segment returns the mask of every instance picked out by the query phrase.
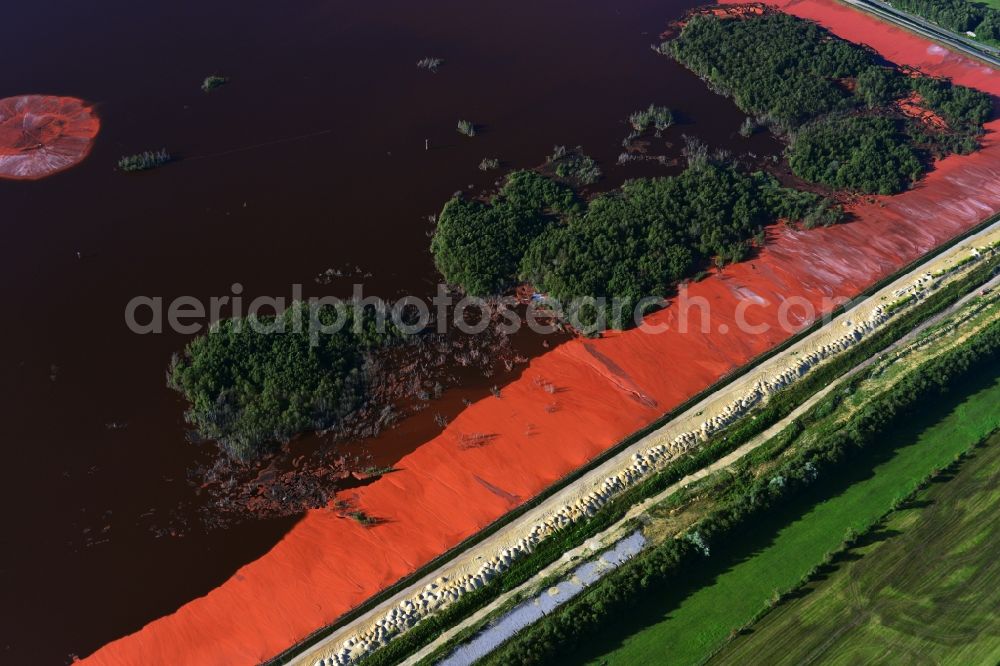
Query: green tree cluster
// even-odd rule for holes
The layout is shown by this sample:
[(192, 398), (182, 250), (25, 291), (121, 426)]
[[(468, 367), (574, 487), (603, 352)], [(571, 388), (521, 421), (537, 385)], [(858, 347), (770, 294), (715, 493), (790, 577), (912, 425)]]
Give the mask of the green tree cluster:
[(581, 146), (571, 149), (561, 145), (555, 147), (552, 155), (546, 158), (547, 166), (556, 177), (569, 185), (582, 186), (592, 185), (602, 178), (602, 172), (594, 159), (584, 153)]
[(763, 173), (744, 174), (731, 167), (708, 162), (685, 170), (679, 176), (629, 181), (618, 190), (598, 196), (586, 204), (574, 198), (571, 191), (536, 173), (515, 172), (491, 203), (454, 198), (445, 205), (432, 245), (435, 261), (447, 280), (478, 296), (499, 293), (521, 278), (566, 306), (575, 299), (618, 299), (621, 317), (605, 323), (618, 327), (631, 325), (635, 306), (644, 298), (663, 296), (672, 283), (689, 276), (714, 257), (722, 263), (737, 262), (749, 254), (751, 238), (762, 236), (764, 226), (780, 218), (791, 221), (808, 220), (812, 225), (839, 222), (840, 210), (818, 195), (788, 190)]
[(634, 131), (643, 132), (653, 127), (658, 133), (668, 128), (673, 124), (674, 120), (672, 112), (668, 107), (651, 104), (646, 108), (632, 113), (629, 117), (629, 122)]
[(1000, 44), (1000, 10), (981, 3), (964, 0), (893, 0), (894, 7), (926, 18), (945, 28), (959, 33), (974, 32), (977, 39), (989, 43)]
[(907, 94), (908, 88), (907, 81), (895, 68), (876, 65), (872, 65), (859, 72), (856, 79), (855, 94), (863, 100), (868, 107), (875, 108), (882, 107)]
[(981, 91), (954, 84), (949, 79), (926, 77), (918, 77), (912, 80), (914, 91), (919, 94), (925, 105), (942, 116), (946, 122), (956, 130), (980, 132), (982, 124), (989, 120), (992, 112), (992, 104), (989, 95)]
[(914, 92), (920, 96), (920, 104), (941, 116), (948, 126), (948, 130), (943, 132), (932, 129), (920, 122), (913, 120), (909, 123), (908, 132), (915, 142), (927, 147), (935, 157), (943, 157), (953, 153), (966, 154), (974, 152), (978, 147), (978, 139), (984, 133), (983, 124), (992, 116), (992, 102), (990, 96), (978, 90), (956, 85), (947, 79), (924, 77), (911, 79)]
[(796, 175), (810, 182), (820, 183), (832, 188), (864, 193), (892, 194), (902, 191), (918, 179), (923, 171), (923, 166), (904, 134), (896, 127), (896, 122), (887, 117), (830, 117), (819, 120), (801, 129), (796, 135), (789, 149), (789, 164)]
[(118, 162), (118, 168), (126, 172), (131, 172), (142, 171), (156, 168), (164, 165), (168, 163), (172, 160), (172, 156), (164, 148), (157, 151), (146, 151), (142, 153), (122, 157)]
[(582, 297), (619, 298), (626, 321), (610, 322), (615, 326), (628, 325), (634, 308), (642, 298), (662, 296), (671, 284), (689, 275), (708, 258), (718, 256), (729, 262), (741, 261), (749, 251), (748, 240), (776, 219), (767, 198), (773, 182), (761, 173), (746, 176), (730, 168), (711, 164), (686, 170), (680, 176), (629, 181), (620, 190), (594, 198), (584, 212), (550, 228), (531, 243), (521, 263), (521, 277), (563, 304)]
[(447, 282), (460, 286), (470, 295), (485, 296), (502, 292), (515, 283), (520, 260), (531, 241), (555, 221), (558, 215), (572, 212), (582, 205), (570, 188), (531, 171), (518, 171), (509, 175), (504, 186), (492, 200), (486, 203), (457, 196), (448, 201), (438, 218), (438, 225), (430, 246), (435, 263)]
[[(298, 302), (282, 314), (220, 321), (208, 333), (192, 340), (181, 354), (175, 355), (168, 373), (168, 385), (182, 394), (190, 404), (185, 416), (202, 437), (219, 441), (236, 458), (246, 460), (262, 452), (269, 443), (286, 441), (300, 432), (329, 428), (364, 403), (368, 382), (366, 371), (369, 354), (397, 341), (401, 336), (388, 321), (381, 333), (374, 311), (357, 319), (353, 307), (314, 306)], [(337, 332), (315, 334), (321, 325), (330, 330), (342, 322)]]
[[(792, 132), (804, 126), (811, 126), (801, 134), (822, 141), (831, 154), (836, 153), (836, 163), (810, 165), (811, 181), (866, 192), (898, 192), (922, 172), (908, 169), (914, 162), (898, 144), (905, 143), (940, 157), (954, 152), (967, 153), (976, 149), (983, 123), (991, 116), (991, 101), (987, 94), (940, 79), (904, 76), (897, 68), (878, 63), (870, 52), (838, 38), (816, 24), (784, 14), (772, 13), (739, 21), (701, 14), (692, 18), (677, 37), (660, 48), (706, 80), (720, 93), (730, 95), (741, 109), (782, 132)], [(855, 140), (836, 140), (826, 130), (846, 128), (847, 121), (836, 120), (824, 125), (824, 119), (854, 113), (901, 116), (887, 107), (914, 91), (920, 95), (924, 106), (942, 116), (950, 126), (944, 132), (929, 128), (914, 119), (898, 132), (885, 132), (877, 121), (861, 121), (851, 128), (866, 132)], [(823, 152), (811, 144), (800, 146), (800, 165)], [(881, 169), (871, 148), (880, 146), (891, 149)], [(896, 180), (878, 172), (901, 166), (904, 170)], [(860, 154), (843, 153), (843, 149), (858, 150)]]

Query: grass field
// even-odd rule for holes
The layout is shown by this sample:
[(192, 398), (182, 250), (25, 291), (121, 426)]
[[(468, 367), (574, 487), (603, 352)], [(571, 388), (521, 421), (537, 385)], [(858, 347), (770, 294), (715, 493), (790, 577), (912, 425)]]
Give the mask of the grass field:
[(841, 543), (848, 528), (862, 530), (934, 469), (946, 466), (954, 457), (1000, 425), (1000, 363), (981, 369), (974, 378), (955, 388), (934, 410), (929, 410), (884, 445), (861, 452), (847, 470), (836, 478), (820, 479), (809, 494), (740, 537), (738, 547), (710, 557), (667, 597), (643, 605), (587, 643), (579, 646), (571, 660), (608, 664), (665, 663), (698, 664), (724, 645), (731, 631), (752, 619), (765, 606), (777, 590), (787, 590)]
[(805, 586), (795, 597), (781, 604), (709, 662), (713, 664), (766, 663), (770, 664), (837, 663), (925, 663), (967, 665), (1000, 663), (1000, 559), (996, 550), (1000, 532), (1000, 435), (994, 435), (949, 481), (933, 484), (903, 509), (894, 513), (875, 533), (833, 563), (824, 577)]

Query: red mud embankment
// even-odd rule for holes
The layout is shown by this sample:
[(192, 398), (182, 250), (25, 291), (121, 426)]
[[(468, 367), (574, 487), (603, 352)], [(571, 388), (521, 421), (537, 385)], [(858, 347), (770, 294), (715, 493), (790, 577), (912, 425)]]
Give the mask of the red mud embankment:
[(91, 107), (77, 98), (39, 95), (23, 95), (0, 99), (0, 178), (23, 180), (37, 180), (74, 166), (84, 160), (89, 153), (100, 126), (99, 120)]
[[(690, 297), (703, 297), (711, 306), (711, 332), (648, 334), (637, 330), (599, 340), (569, 342), (533, 361), (520, 378), (503, 389), (502, 398), (489, 397), (469, 407), (438, 436), (398, 462), (398, 470), (361, 489), (344, 493), (341, 498), (384, 522), (368, 528), (328, 510), (311, 510), (268, 554), (242, 568), (223, 585), (131, 635), (108, 644), (87, 660), (95, 664), (250, 664), (271, 657), (467, 537), (610, 446), (791, 334), (777, 325), (779, 304), (793, 296), (818, 308), (832, 297), (849, 297), (1000, 209), (1000, 122), (992, 122), (980, 153), (943, 160), (913, 191), (853, 208), (857, 221), (833, 228), (804, 232), (778, 227), (769, 230), (769, 243), (759, 256), (691, 286)], [(809, 0), (780, 6), (788, 12), (819, 21), (843, 37), (871, 45), (889, 60), (999, 94), (1000, 74), (869, 17), (823, 0)], [(741, 335), (734, 322), (740, 302), (750, 323), (770, 325), (768, 332)], [(652, 318), (652, 323), (676, 322), (680, 308), (676, 302)]]

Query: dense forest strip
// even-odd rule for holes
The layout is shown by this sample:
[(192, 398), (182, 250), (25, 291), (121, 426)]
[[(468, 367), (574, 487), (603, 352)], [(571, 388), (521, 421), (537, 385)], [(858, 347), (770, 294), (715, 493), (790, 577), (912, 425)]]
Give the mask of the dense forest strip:
[(897, 505), (896, 510), (819, 569), (816, 574), (739, 634), (707, 663), (723, 665), (757, 662), (780, 664), (802, 663), (819, 659), (829, 662), (854, 663), (876, 661), (890, 647), (897, 660), (952, 665), (997, 663), (1000, 659), (1000, 628), (996, 611), (1000, 604), (1000, 562), (994, 550), (1000, 536), (997, 483), (1000, 478), (1000, 434), (995, 434), (956, 464), (948, 467), (926, 487)]
[(847, 467), (858, 453), (884, 439), (884, 433), (938, 402), (943, 391), (969, 374), (975, 366), (994, 363), (1000, 352), (1000, 320), (995, 320), (966, 344), (924, 364), (901, 380), (886, 393), (868, 401), (858, 408), (846, 424), (840, 424), (806, 448), (791, 454), (781, 455), (798, 434), (794, 433), (775, 452), (774, 465), (765, 477), (756, 477), (747, 471), (733, 476), (722, 506), (697, 523), (694, 539), (671, 539), (615, 572), (565, 607), (563, 611), (526, 630), (488, 658), (485, 663), (540, 663), (558, 653), (562, 654), (611, 618), (620, 616), (644, 598), (661, 593), (688, 564), (698, 561), (706, 550), (725, 551), (738, 541), (737, 536), (763, 516), (807, 490), (814, 479)]

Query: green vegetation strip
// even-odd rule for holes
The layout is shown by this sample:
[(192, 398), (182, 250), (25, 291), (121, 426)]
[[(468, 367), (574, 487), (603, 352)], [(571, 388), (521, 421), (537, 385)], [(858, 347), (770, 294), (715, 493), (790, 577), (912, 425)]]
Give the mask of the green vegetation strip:
[[(938, 290), (915, 308), (902, 314), (881, 330), (841, 355), (821, 365), (803, 379), (772, 398), (755, 419), (746, 419), (727, 430), (708, 445), (675, 463), (656, 476), (632, 488), (589, 521), (578, 523), (561, 535), (565, 542), (561, 546), (545, 547), (549, 540), (543, 541), (533, 553), (486, 586), (466, 595), (440, 613), (423, 620), (412, 629), (363, 660), (363, 664), (394, 664), (431, 641), (444, 629), (458, 623), (492, 600), (522, 583), (573, 547), (619, 520), (633, 504), (656, 494), (677, 480), (724, 456), (778, 421), (839, 375), (897, 340), (921, 322), (946, 308), (992, 275), (1000, 263), (994, 258)], [(283, 664), (422, 578), (454, 559), (630, 446), (657, 430), (713, 393), (725, 387), (821, 328), (825, 322), (817, 321), (788, 340), (721, 378), (712, 385), (596, 457), (448, 551), (355, 608), (332, 624), (319, 630), (270, 660), (270, 664)], [(858, 301), (865, 299), (926, 262), (998, 222), (1000, 216), (994, 216), (873, 285), (858, 296)], [(835, 316), (851, 308), (837, 307), (830, 316)]]
[(671, 664), (699, 664), (725, 641), (734, 628), (741, 627), (769, 604), (775, 593), (795, 586), (830, 551), (838, 546), (847, 530), (862, 531), (891, 508), (897, 499), (911, 490), (925, 477), (946, 464), (1000, 426), (1000, 364), (994, 364), (995, 378), (992, 385), (971, 395), (945, 418), (917, 435), (910, 426), (888, 434), (878, 446), (899, 447), (890, 459), (874, 467), (867, 476), (814, 507), (776, 533), (771, 528), (778, 520), (764, 521), (763, 534), (735, 547), (736, 553), (707, 569), (714, 575), (700, 576), (697, 580), (709, 583), (680, 601), (670, 593), (641, 605), (631, 613), (632, 629), (652, 621), (657, 623), (621, 641), (621, 647), (598, 657), (597, 661), (610, 665), (642, 663), (658, 654), (669, 654)]
[[(738, 465), (758, 465), (771, 459), (776, 451), (783, 450), (799, 437), (806, 427), (803, 423), (807, 420), (827, 419), (839, 405), (841, 398), (837, 395), (827, 398), (815, 406), (804, 419), (797, 420), (760, 448), (747, 454)], [(506, 610), (519, 602), (521, 595), (517, 594), (482, 619), (466, 627), (419, 662), (428, 665), (434, 663), (480, 631), (483, 626), (503, 616)], [(652, 510), (659, 513), (667, 507), (684, 504), (690, 491), (686, 489), (676, 492)], [(752, 422), (753, 429), (741, 434), (736, 443), (726, 447), (726, 453), (754, 437), (750, 433), (765, 429), (772, 417), (768, 416), (763, 423)], [(956, 331), (950, 319), (923, 332), (920, 338)], [(562, 574), (555, 574), (533, 585), (535, 590), (545, 589), (562, 579)], [(674, 476), (669, 476), (665, 479), (653, 479), (658, 494), (669, 479), (670, 484), (674, 483)], [(865, 376), (876, 376), (871, 373), (866, 373), (860, 377), (853, 378), (845, 390), (851, 392)], [(637, 519), (632, 519), (623, 525), (623, 531), (629, 531), (643, 524)], [(613, 504), (609, 511), (613, 511), (614, 520), (620, 520), (624, 512), (618, 504)], [(595, 534), (594, 530), (586, 529), (586, 537), (573, 539), (572, 544), (578, 545)], [(640, 486), (633, 490), (638, 490), (645, 499), (648, 487)], [(974, 306), (961, 312), (981, 312), (980, 307)], [(604, 521), (602, 531), (610, 527), (610, 521)], [(713, 457), (712, 461), (721, 458), (720, 454)], [(881, 375), (884, 369), (880, 368), (877, 373)], [(663, 474), (670, 474), (671, 470), (667, 469)], [(636, 503), (643, 501), (635, 498)], [(626, 511), (631, 507), (625, 506)]]
[(920, 492), (845, 554), (822, 569), (818, 577), (758, 621), (713, 658), (713, 664), (800, 663), (820, 659), (828, 663), (873, 663), (885, 659), (889, 647), (897, 662), (965, 665), (1000, 663), (1000, 585), (1000, 563), (994, 547), (1000, 537), (1000, 435), (995, 435), (962, 462), (957, 474)]
[(363, 660), (366, 665), (396, 663), (500, 595), (518, 587), (570, 550), (622, 519), (632, 506), (659, 493), (677, 481), (728, 454), (786, 416), (811, 396), (849, 369), (878, 352), (912, 329), (920, 322), (951, 304), (970, 289), (986, 280), (1000, 262), (995, 258), (962, 279), (947, 285), (927, 299), (924, 304), (900, 316), (888, 326), (853, 348), (818, 367), (804, 378), (770, 399), (762, 408), (753, 412), (754, 418), (744, 419), (701, 448), (671, 464), (660, 473), (622, 493), (590, 520), (574, 524), (541, 542), (529, 557), (515, 563), (497, 581), (464, 596), (446, 609), (420, 622), (417, 626)]
[[(994, 320), (965, 344), (921, 365), (882, 394), (862, 400), (847, 423), (829, 417), (844, 392), (829, 395), (802, 420), (810, 423), (758, 450), (732, 473), (712, 475), (709, 488), (701, 488), (719, 507), (698, 523), (685, 539), (669, 539), (617, 570), (557, 613), (526, 629), (487, 658), (484, 663), (507, 664), (540, 663), (570, 651), (601, 635), (603, 641), (614, 640), (616, 622), (626, 617), (629, 632), (643, 619), (658, 621), (669, 610), (668, 618), (624, 646), (627, 651), (603, 656), (638, 664), (654, 649), (673, 663), (700, 663), (733, 628), (741, 626), (783, 581), (794, 583), (837, 542), (845, 526), (865, 526), (865, 516), (876, 517), (930, 471), (945, 464), (1000, 425), (995, 406), (1000, 390), (1000, 320)], [(969, 401), (968, 411), (907, 447), (908, 439), (921, 431), (913, 426), (941, 418), (941, 410), (948, 405), (947, 391), (974, 386), (976, 377), (989, 379), (993, 386)], [(756, 468), (766, 455), (772, 464), (765, 475)], [(823, 500), (813, 515), (803, 518), (805, 508)], [(794, 521), (794, 525), (776, 535), (776, 528)], [(791, 447), (800, 437), (808, 442)], [(854, 391), (862, 378), (850, 382)]]

